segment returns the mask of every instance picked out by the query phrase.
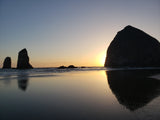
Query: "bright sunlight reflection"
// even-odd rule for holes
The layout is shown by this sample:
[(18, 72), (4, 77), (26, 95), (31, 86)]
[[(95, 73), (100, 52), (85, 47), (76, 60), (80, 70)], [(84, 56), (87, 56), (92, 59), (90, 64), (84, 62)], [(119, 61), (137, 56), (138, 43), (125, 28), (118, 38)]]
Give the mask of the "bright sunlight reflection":
[(102, 51), (97, 57), (97, 64), (100, 66), (104, 66), (104, 64), (106, 56), (106, 51)]

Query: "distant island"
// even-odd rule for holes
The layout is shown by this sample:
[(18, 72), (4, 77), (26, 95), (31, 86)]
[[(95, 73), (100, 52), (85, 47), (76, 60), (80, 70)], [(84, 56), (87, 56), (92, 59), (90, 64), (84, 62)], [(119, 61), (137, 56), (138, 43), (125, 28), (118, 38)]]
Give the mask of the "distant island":
[(104, 66), (107, 67), (117, 68), (120, 67), (160, 67), (160, 45), (159, 41), (154, 38), (141, 30), (138, 29), (129, 25), (130, 26), (126, 26), (123, 30), (119, 31), (113, 40), (110, 44), (107, 51), (107, 54)]
[(57, 69), (61, 69), (72, 68), (78, 68), (73, 65), (69, 65), (68, 67), (64, 66), (57, 67), (59, 68)]

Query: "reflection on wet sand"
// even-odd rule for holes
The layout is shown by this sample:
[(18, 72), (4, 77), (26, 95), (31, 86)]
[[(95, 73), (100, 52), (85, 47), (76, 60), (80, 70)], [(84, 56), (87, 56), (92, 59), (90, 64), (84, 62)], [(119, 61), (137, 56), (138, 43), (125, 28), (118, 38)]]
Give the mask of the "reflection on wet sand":
[(28, 73), (26, 73), (22, 72), (24, 73), (19, 73), (18, 76), (17, 81), (18, 79), (18, 88), (19, 88), (24, 91), (27, 89), (29, 77), (28, 79)]
[(9, 85), (11, 84), (11, 75), (9, 74), (7, 74), (3, 76), (4, 81), (3, 79), (4, 83), (4, 84)]
[(108, 82), (111, 89), (114, 94), (119, 102), (119, 103), (123, 105), (128, 109), (132, 111), (136, 110), (144, 106), (150, 102), (155, 98), (160, 95), (160, 81), (156, 79), (152, 78), (149, 77), (151, 76), (160, 73), (160, 70), (122, 70), (118, 71), (107, 71), (106, 74), (108, 78)]

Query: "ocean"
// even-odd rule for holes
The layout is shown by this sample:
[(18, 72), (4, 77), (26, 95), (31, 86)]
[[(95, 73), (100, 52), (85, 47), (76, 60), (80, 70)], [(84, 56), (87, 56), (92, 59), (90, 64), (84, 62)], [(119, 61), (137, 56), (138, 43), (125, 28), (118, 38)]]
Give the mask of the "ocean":
[(36, 68), (28, 70), (6, 69), (0, 69), (0, 120), (121, 120), (119, 119), (128, 120), (160, 120), (160, 79), (159, 77), (160, 73), (160, 69), (150, 68), (122, 68), (116, 69), (101, 67), (87, 67), (85, 68), (64, 69), (50, 68)]

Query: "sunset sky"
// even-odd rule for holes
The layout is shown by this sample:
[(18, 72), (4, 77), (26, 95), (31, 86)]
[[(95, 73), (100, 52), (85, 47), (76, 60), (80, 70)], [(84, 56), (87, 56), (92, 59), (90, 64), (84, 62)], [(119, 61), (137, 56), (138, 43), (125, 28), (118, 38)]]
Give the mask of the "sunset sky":
[(113, 39), (117, 32), (124, 28), (126, 25), (131, 25), (140, 29), (144, 31), (159, 40), (160, 40), (160, 0), (0, 0), (0, 67), (2, 67), (3, 61), (5, 57), (10, 56), (12, 59), (12, 66), (16, 68), (18, 53), (21, 49), (26, 48), (28, 52), (30, 59), (30, 63), (35, 67), (54, 67), (62, 65), (68, 65), (73, 64), (76, 66), (103, 66), (105, 56), (107, 48), (110, 43)]

